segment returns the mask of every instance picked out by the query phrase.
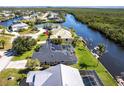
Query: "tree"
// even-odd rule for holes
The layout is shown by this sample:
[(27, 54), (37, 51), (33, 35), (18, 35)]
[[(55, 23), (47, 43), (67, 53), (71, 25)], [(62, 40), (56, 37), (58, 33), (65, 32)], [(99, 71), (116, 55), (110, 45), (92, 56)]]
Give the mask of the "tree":
[(99, 44), (98, 47), (98, 51), (101, 56), (105, 51), (105, 45), (103, 44)]
[(63, 40), (60, 38), (55, 38), (51, 40), (51, 44), (52, 43), (57, 45), (62, 44)]
[(0, 46), (1, 44), (3, 49), (4, 49), (5, 41), (6, 40), (0, 40)]
[(36, 40), (30, 37), (19, 37), (15, 39), (12, 44), (12, 49), (17, 53), (15, 54), (20, 55), (27, 51), (29, 51), (33, 48), (32, 47), (36, 45)]
[(27, 62), (26, 67), (32, 70), (34, 70), (38, 68), (36, 67), (40, 67), (40, 61), (37, 59), (28, 59)]
[(5, 33), (5, 29), (2, 30), (2, 35), (6, 34)]
[(87, 70), (88, 65), (87, 64), (83, 62), (79, 62), (78, 64), (82, 70), (82, 68), (86, 68)]
[(80, 42), (82, 41), (78, 38), (80, 37), (75, 37), (72, 42), (72, 46), (75, 47), (80, 43), (78, 42)]
[(49, 40), (51, 35), (52, 35), (52, 31), (48, 31), (48, 36)]
[(35, 51), (38, 52), (41, 46), (42, 45), (38, 45), (35, 47)]

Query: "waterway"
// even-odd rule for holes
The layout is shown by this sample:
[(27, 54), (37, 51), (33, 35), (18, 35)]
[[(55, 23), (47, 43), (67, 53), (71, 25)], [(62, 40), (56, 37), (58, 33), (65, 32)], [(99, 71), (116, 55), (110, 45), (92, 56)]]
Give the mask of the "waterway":
[(75, 19), (73, 15), (69, 14), (68, 14), (64, 17), (66, 17), (66, 21), (61, 25), (68, 27), (68, 28), (72, 28), (76, 31), (77, 35), (82, 37), (86, 40), (88, 48), (91, 50), (92, 49), (100, 43), (104, 43), (106, 47), (107, 51), (103, 56), (99, 59), (101, 62), (113, 76), (121, 75), (119, 74), (122, 72), (124, 72), (124, 49), (116, 44), (110, 40), (108, 39), (98, 31), (96, 31), (88, 27), (87, 25), (80, 22)]

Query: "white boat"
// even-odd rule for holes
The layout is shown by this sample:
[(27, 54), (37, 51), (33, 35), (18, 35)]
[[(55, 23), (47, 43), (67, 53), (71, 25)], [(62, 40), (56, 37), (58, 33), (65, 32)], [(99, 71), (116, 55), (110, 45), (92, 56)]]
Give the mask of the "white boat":
[(95, 53), (94, 54), (91, 50), (92, 55), (97, 59), (99, 58), (99, 55)]
[(122, 71), (120, 76), (116, 76), (116, 80), (117, 80), (119, 86), (124, 86), (124, 71), (123, 73)]
[(94, 46), (94, 50), (98, 50), (99, 48), (97, 45), (95, 48)]

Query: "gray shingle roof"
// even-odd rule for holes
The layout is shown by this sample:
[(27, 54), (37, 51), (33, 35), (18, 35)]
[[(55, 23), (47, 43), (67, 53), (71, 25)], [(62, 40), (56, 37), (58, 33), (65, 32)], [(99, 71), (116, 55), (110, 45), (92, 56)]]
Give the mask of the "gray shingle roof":
[(53, 51), (51, 46), (53, 45), (50, 45), (48, 42), (42, 46), (39, 51), (40, 52), (34, 52), (32, 58), (35, 59), (37, 58), (38, 59), (42, 62), (44, 63), (45, 62), (49, 63), (54, 62), (66, 62), (68, 64), (73, 64), (77, 62), (77, 59), (75, 55), (74, 56), (74, 52), (73, 54), (72, 52), (68, 50), (69, 51), (62, 49), (63, 50), (54, 49)]

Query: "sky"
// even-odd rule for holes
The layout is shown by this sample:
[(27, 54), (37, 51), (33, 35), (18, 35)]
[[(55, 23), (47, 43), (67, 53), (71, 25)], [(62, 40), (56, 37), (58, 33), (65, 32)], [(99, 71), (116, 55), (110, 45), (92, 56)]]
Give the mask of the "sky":
[(124, 6), (124, 0), (0, 0), (0, 6)]

